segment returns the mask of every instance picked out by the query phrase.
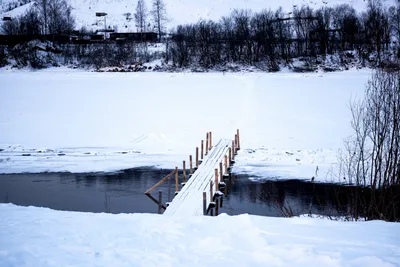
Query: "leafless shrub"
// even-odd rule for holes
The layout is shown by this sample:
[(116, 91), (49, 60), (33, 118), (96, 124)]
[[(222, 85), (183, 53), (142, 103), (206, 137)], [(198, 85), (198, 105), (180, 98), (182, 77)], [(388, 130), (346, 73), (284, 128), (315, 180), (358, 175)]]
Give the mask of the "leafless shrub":
[(368, 83), (365, 94), (365, 98), (361, 101), (353, 101), (351, 104), (353, 135), (345, 142), (345, 150), (341, 156), (341, 174), (351, 183), (361, 187), (367, 187), (371, 188), (370, 196), (362, 201), (364, 205), (364, 212), (366, 220), (381, 219), (391, 221), (400, 220), (400, 210), (399, 206), (400, 198), (400, 105), (400, 71), (388, 72), (377, 69)]
[(282, 216), (287, 218), (294, 217), (295, 215), (292, 208), (286, 201), (283, 203), (281, 203), (277, 201), (276, 201), (271, 205), (278, 211), (279, 211)]
[(6, 65), (7, 65), (8, 61), (7, 60), (7, 55), (5, 49), (6, 49), (5, 46), (0, 46), (0, 67), (2, 67)]

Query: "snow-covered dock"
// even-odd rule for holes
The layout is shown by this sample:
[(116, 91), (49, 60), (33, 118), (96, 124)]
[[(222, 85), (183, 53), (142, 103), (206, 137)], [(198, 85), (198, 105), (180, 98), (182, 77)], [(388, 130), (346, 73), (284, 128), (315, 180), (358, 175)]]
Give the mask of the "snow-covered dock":
[[(213, 203), (214, 195), (217, 191), (219, 182), (223, 182), (223, 175), (225, 175), (231, 161), (231, 159), (227, 160), (225, 159), (233, 155), (236, 148), (232, 150), (232, 145), (236, 146), (236, 142), (232, 142), (232, 140), (226, 139), (221, 139), (218, 143), (210, 149), (195, 173), (191, 177), (187, 183), (183, 187), (167, 208), (163, 215), (177, 216), (200, 215), (204, 215), (204, 208), (209, 206), (212, 201)], [(228, 155), (231, 147), (232, 155)]]

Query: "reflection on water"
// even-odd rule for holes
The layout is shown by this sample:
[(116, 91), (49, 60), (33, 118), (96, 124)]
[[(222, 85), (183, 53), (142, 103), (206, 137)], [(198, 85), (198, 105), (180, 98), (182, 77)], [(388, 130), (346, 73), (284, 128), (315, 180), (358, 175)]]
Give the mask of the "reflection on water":
[[(20, 205), (27, 206), (32, 206), (47, 207), (58, 210), (93, 212), (130, 213), (157, 213), (158, 207), (143, 193), (171, 171), (147, 168), (140, 169), (133, 169), (110, 174), (99, 173), (83, 174), (59, 173), (24, 174), (0, 175), (0, 202), (9, 202)], [(158, 188), (167, 193), (168, 183), (165, 183)]]
[(226, 193), (221, 211), (233, 215), (247, 213), (257, 215), (262, 215), (278, 217), (292, 215), (308, 214), (308, 213), (333, 216), (338, 215), (344, 215), (347, 211), (349, 203), (348, 194), (351, 187), (347, 187), (331, 184), (318, 184), (296, 180), (269, 181), (261, 182), (252, 182), (245, 176), (232, 176), (231, 182), (227, 182)]
[[(132, 213), (157, 213), (158, 209), (157, 205), (143, 193), (161, 179), (172, 171), (148, 168), (126, 170), (111, 174), (98, 173), (82, 174), (60, 173), (24, 174), (0, 175), (0, 203), (9, 202), (20, 205), (46, 207), (58, 210), (93, 212)], [(311, 213), (326, 215), (337, 215), (346, 213), (348, 200), (346, 198), (348, 188), (330, 184), (314, 184), (295, 180), (281, 181), (253, 182), (246, 175), (233, 176), (227, 181), (226, 194), (223, 200), (223, 206), (219, 211), (232, 215), (246, 213), (260, 215), (281, 217), (288, 213), (299, 214)], [(153, 192), (154, 197), (158, 198), (157, 194), (158, 190), (163, 190), (163, 203), (167, 202), (169, 187), (172, 199), (175, 188), (173, 178), (168, 187), (168, 182), (164, 183)], [(337, 205), (339, 198), (341, 205)]]

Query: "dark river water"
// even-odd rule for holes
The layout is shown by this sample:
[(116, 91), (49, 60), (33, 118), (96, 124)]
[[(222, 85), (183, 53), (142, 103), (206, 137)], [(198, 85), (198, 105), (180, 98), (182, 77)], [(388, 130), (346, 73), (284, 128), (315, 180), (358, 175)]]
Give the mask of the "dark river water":
[[(117, 173), (92, 173), (82, 174), (60, 173), (22, 174), (0, 175), (0, 203), (12, 203), (24, 206), (31, 206), (46, 207), (58, 210), (92, 212), (129, 213), (158, 213), (158, 206), (143, 193), (172, 171), (147, 168), (141, 168), (122, 171)], [(290, 214), (295, 215), (311, 213), (325, 215), (340, 215), (346, 213), (348, 202), (345, 196), (348, 188), (330, 184), (320, 184), (308, 183), (296, 180), (256, 182), (252, 182), (248, 176), (234, 175), (227, 182), (222, 208), (218, 211), (232, 215), (247, 213), (257, 215), (278, 217)], [(165, 182), (153, 192), (153, 197), (158, 198), (158, 190), (163, 191), (163, 202), (168, 202), (168, 195), (173, 199), (175, 188), (174, 182), (172, 179), (169, 184)]]

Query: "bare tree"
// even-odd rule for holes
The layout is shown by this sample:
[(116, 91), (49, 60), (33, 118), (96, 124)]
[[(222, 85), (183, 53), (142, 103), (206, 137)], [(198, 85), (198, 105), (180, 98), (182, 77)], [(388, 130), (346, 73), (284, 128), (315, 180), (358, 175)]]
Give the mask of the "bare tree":
[(19, 33), (20, 18), (16, 18), (11, 21), (7, 21), (2, 24), (1, 29), (1, 33), (7, 35), (18, 35)]
[(139, 32), (141, 33), (145, 32), (146, 28), (147, 16), (147, 11), (146, 6), (144, 0), (138, 0), (137, 6), (136, 9), (135, 18), (136, 26)]
[(365, 98), (362, 102), (352, 102), (351, 109), (353, 117), (352, 122), (354, 133), (347, 143), (346, 148), (346, 155), (342, 157), (342, 169), (343, 173), (349, 181), (359, 186), (367, 186), (371, 187), (371, 197), (366, 202), (364, 206), (365, 212), (367, 219), (382, 219), (391, 221), (400, 220), (400, 211), (396, 206), (400, 200), (400, 197), (396, 189), (400, 184), (400, 71), (388, 72), (377, 70), (373, 75), (367, 86)]
[(72, 8), (68, 0), (37, 0), (36, 3), (36, 10), (41, 21), (41, 30), (42, 34), (57, 34), (68, 33), (72, 31), (75, 25), (75, 22), (72, 16)]
[(396, 6), (394, 6), (390, 7), (389, 12), (390, 21), (391, 29), (391, 34), (394, 40), (396, 40), (397, 56), (399, 59), (400, 55), (400, 2), (397, 2)]
[(153, 0), (152, 5), (151, 16), (152, 14), (154, 25), (156, 26), (159, 40), (160, 42), (162, 35), (162, 31), (164, 30), (165, 24), (167, 21), (167, 15), (166, 8), (165, 4), (163, 0)]
[(35, 9), (31, 9), (27, 11), (27, 13), (22, 16), (17, 17), (10, 21), (4, 22), (1, 28), (1, 32), (7, 35), (38, 35), (42, 32), (40, 31), (41, 23), (38, 14)]
[(39, 11), (42, 22), (42, 34), (48, 34), (48, 18), (49, 10), (48, 12), (49, 4), (49, 0), (37, 0), (36, 3), (37, 10)]

